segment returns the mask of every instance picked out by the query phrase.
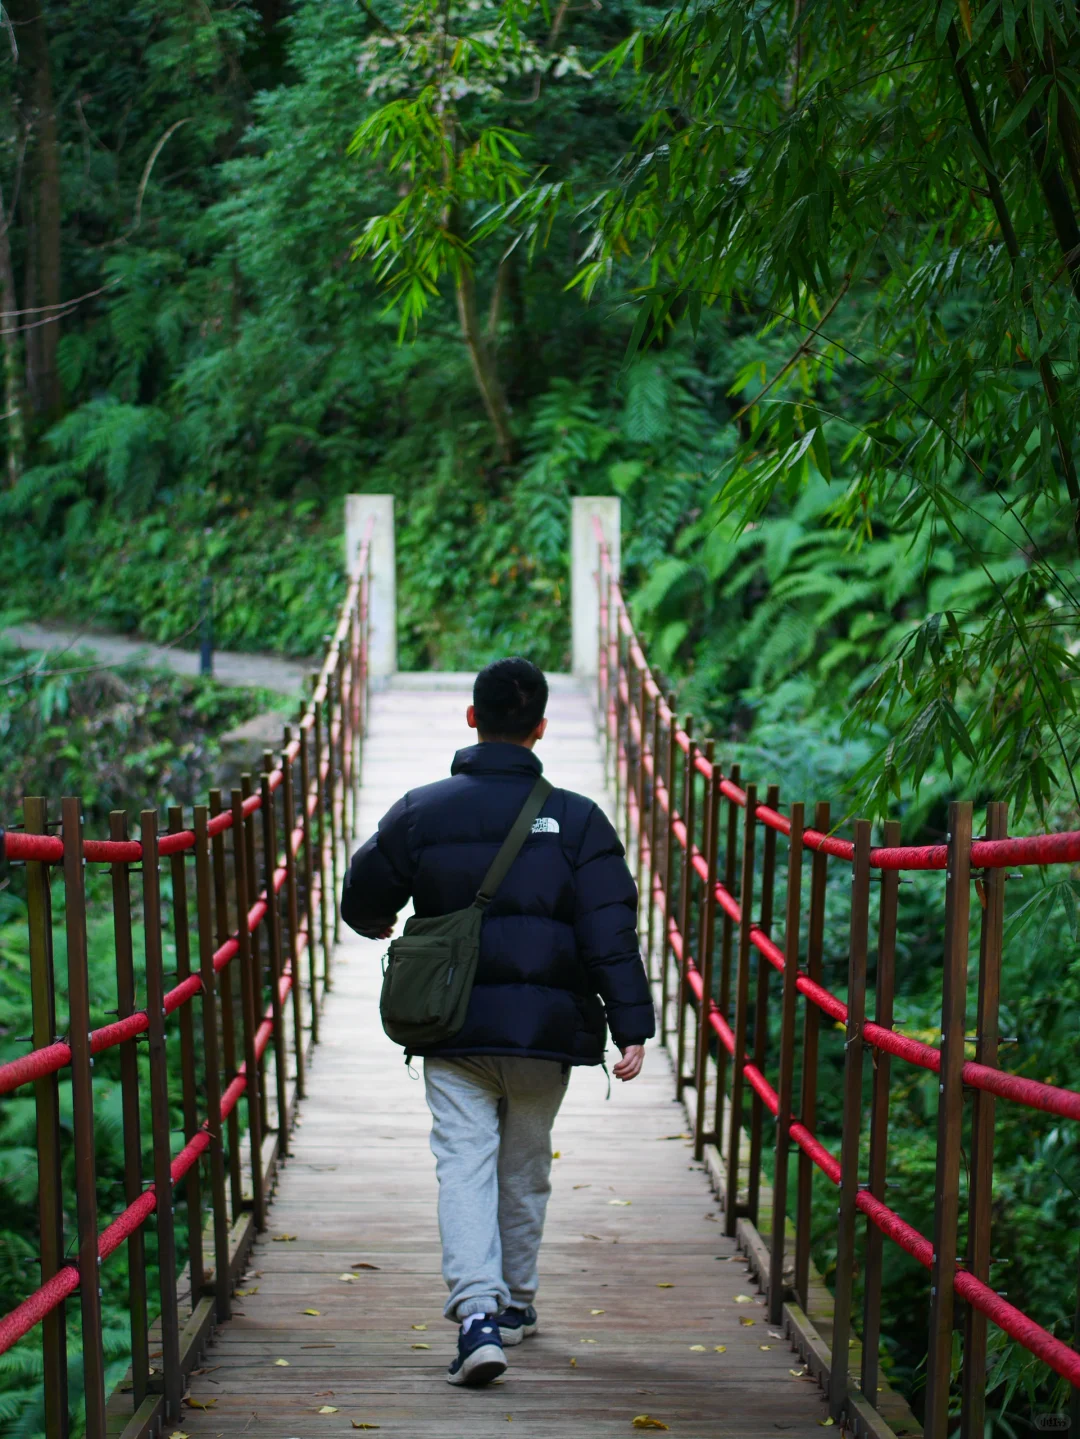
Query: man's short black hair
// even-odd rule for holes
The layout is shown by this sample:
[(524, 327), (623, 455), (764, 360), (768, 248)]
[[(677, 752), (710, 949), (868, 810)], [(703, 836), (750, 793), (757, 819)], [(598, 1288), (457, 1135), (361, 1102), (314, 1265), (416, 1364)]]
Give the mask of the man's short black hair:
[(496, 660), (480, 671), (474, 683), (473, 698), (478, 732), (486, 738), (503, 738), (516, 741), (524, 740), (535, 730), (544, 716), (548, 695), (548, 684), (542, 671), (529, 660), (518, 656)]

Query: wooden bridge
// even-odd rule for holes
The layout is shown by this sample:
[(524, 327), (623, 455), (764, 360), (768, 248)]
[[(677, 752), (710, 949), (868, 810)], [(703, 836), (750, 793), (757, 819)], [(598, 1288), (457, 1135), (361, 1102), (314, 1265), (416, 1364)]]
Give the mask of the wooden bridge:
[[(1080, 1427), (1080, 1352), (990, 1287), (995, 1103), (1018, 1103), (1070, 1123), (1080, 1120), (1080, 1093), (1001, 1069), (998, 1016), (1006, 872), (1018, 865), (1078, 862), (1080, 832), (1007, 838), (1004, 805), (988, 805), (985, 837), (973, 837), (971, 805), (952, 804), (947, 845), (903, 846), (892, 822), (878, 847), (861, 819), (849, 839), (833, 832), (828, 804), (780, 806), (775, 785), (761, 795), (683, 723), (649, 667), (619, 590), (617, 501), (575, 501), (573, 675), (555, 676), (542, 759), (553, 782), (594, 796), (621, 829), (642, 895), (640, 928), (662, 1032), (640, 1078), (607, 1094), (602, 1073), (576, 1071), (556, 1128), (554, 1190), (541, 1262), (540, 1333), (511, 1352), (507, 1376), (482, 1392), (445, 1385), (455, 1330), (443, 1320), (434, 1174), (422, 1088), (377, 1023), (381, 945), (343, 935), (335, 911), (348, 852), (403, 790), (443, 776), (467, 732), (468, 676), (396, 674), (389, 497), (356, 497), (347, 545), (358, 563), (312, 694), (255, 776), (186, 813), (144, 811), (136, 839), (114, 812), (108, 840), (84, 835), (81, 800), (65, 797), (58, 828), (43, 797), (26, 799), (22, 826), (0, 831), (0, 856), (25, 896), (32, 1012), (30, 1049), (0, 1062), (0, 1097), (33, 1088), (40, 1285), (0, 1321), (0, 1356), (22, 1344), (43, 1363), (38, 1432), (67, 1439), (74, 1414), (90, 1439), (263, 1434), (298, 1439), (373, 1429), (418, 1439), (525, 1432), (533, 1439), (665, 1429), (692, 1439), (809, 1433), (833, 1423), (859, 1436), (948, 1438), (983, 1439), (990, 1324), (1072, 1385), (1073, 1407), (1042, 1427)], [(945, 871), (940, 1048), (892, 1023), (900, 871)], [(936, 1073), (939, 1092), (933, 1237), (921, 1234), (886, 1202), (892, 1062)], [(928, 1338), (927, 1378), (920, 1423), (886, 1382), (880, 1362), (885, 1240), (927, 1271), (928, 1304), (909, 1324)], [(108, 1383), (101, 1298), (112, 1254), (125, 1248), (131, 1367), (119, 1387)], [(825, 987), (828, 866), (845, 873), (846, 997)], [(120, 1091), (124, 1169), (100, 1182), (94, 1086), (106, 1078)], [(977, 1014), (966, 1014), (971, 895), (978, 880)], [(840, 1086), (841, 1133), (819, 1136), (818, 1086)], [(812, 1263), (823, 1217), (835, 1261), (827, 1288)], [(79, 1304), (81, 1357), (68, 1353), (68, 1309)], [(82, 1416), (68, 1393), (73, 1362), (81, 1368)], [(107, 912), (112, 946), (91, 964)], [(871, 956), (871, 884), (876, 885), (876, 952)]]
[[(556, 1125), (554, 1188), (542, 1257), (539, 1334), (510, 1352), (507, 1378), (484, 1391), (450, 1389), (443, 1380), (457, 1333), (444, 1319), (434, 1171), (422, 1084), (404, 1070), (400, 1050), (383, 1036), (378, 1016), (381, 944), (351, 937), (335, 950), (333, 991), (308, 1077), (291, 1156), (281, 1167), (266, 1233), (255, 1244), (243, 1283), (243, 1312), (218, 1332), (190, 1386), (191, 1399), (182, 1426), (192, 1436), (351, 1434), (356, 1423), (415, 1439), (520, 1433), (531, 1438), (629, 1435), (634, 1418), (647, 1413), (683, 1436), (810, 1436), (828, 1413), (820, 1391), (779, 1329), (768, 1324), (763, 1299), (733, 1241), (724, 1237), (708, 1175), (693, 1159), (685, 1111), (675, 1101), (666, 1052), (651, 1046), (644, 1075), (628, 1085), (614, 1085), (609, 1103), (603, 1072), (578, 1070)], [(405, 788), (445, 776), (455, 748), (474, 741), (463, 721), (471, 676), (401, 677), (372, 698), (356, 833), (364, 836)], [(589, 794), (611, 809), (592, 699), (568, 677), (553, 677), (549, 733), (538, 752), (553, 783)]]

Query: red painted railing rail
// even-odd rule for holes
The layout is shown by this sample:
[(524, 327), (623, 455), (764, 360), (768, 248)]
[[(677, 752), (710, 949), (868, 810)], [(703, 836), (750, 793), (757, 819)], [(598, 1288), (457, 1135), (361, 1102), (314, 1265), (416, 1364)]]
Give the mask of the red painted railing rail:
[[(187, 826), (178, 807), (170, 811), (168, 832), (158, 834), (156, 811), (144, 811), (138, 837), (128, 836), (126, 815), (114, 812), (108, 840), (83, 837), (80, 800), (63, 800), (61, 834), (48, 833), (46, 801), (27, 799), (23, 827), (0, 830), (0, 860), (25, 866), (34, 1034), (31, 1051), (0, 1065), (0, 1096), (35, 1085), (42, 1285), (0, 1321), (0, 1354), (38, 1328), (43, 1349), (46, 1430), (51, 1439), (65, 1439), (69, 1425), (65, 1302), (78, 1293), (82, 1315), (86, 1434), (105, 1439), (107, 1423), (99, 1266), (127, 1243), (132, 1359), (130, 1397), (112, 1396), (125, 1412), (128, 1437), (159, 1432), (163, 1420), (178, 1420), (184, 1383), (213, 1321), (229, 1317), (233, 1282), (255, 1231), (264, 1228), (268, 1189), (304, 1085), (306, 1050), (318, 1037), (320, 1003), (329, 983), (341, 849), (354, 824), (361, 745), (367, 714), (369, 529), (319, 673), (294, 725), (285, 728), (278, 755), (266, 754), (257, 789), (247, 774), (226, 804), (215, 790)], [(92, 1065), (95, 1057), (115, 1053), (123, 1103), (124, 1209), (100, 1228)], [(109, 867), (118, 1018), (92, 1028), (85, 866)], [(67, 948), (68, 1032), (57, 1035), (51, 889), (63, 884)], [(65, 1198), (66, 1142), (59, 1124), (61, 1084), (71, 1086), (75, 1195)], [(155, 1217), (161, 1284), (154, 1300), (147, 1293), (143, 1229)], [(149, 1084), (151, 1174), (144, 1174), (141, 1090)], [(158, 1378), (151, 1384), (148, 1330), (156, 1312), (160, 1320)], [(170, 1105), (179, 1098), (184, 1113), (184, 1143), (172, 1154)], [(164, 987), (163, 951), (168, 938), (176, 961), (176, 983)], [(133, 926), (142, 924), (145, 968), (136, 976)], [(165, 1025), (176, 1016), (179, 1054), (169, 1060)], [(181, 1264), (190, 1283), (189, 1313), (177, 1300)], [(172, 905), (162, 907), (160, 870), (169, 867)], [(173, 1203), (183, 1196), (186, 1234), (177, 1231)], [(131, 874), (138, 866), (142, 903), (132, 902)], [(213, 1256), (204, 1259), (204, 1223), (208, 1219)], [(66, 1231), (74, 1207), (75, 1234)]]
[[(827, 804), (806, 824), (802, 804), (782, 812), (774, 789), (760, 803), (757, 790), (714, 760), (712, 743), (696, 740), (690, 719), (684, 725), (646, 662), (597, 523), (600, 619), (598, 701), (620, 824), (641, 887), (650, 969), (658, 993), (662, 1036), (673, 1050), (678, 1097), (693, 1093), (696, 1155), (715, 1144), (726, 1176), (725, 1223), (732, 1235), (741, 1216), (757, 1224), (766, 1114), (775, 1135), (769, 1298), (770, 1319), (780, 1323), (787, 1302), (809, 1303), (811, 1174), (821, 1172), (840, 1190), (829, 1394), (833, 1418), (856, 1422), (855, 1404), (877, 1404), (883, 1239), (897, 1244), (932, 1273), (925, 1435), (947, 1439), (955, 1295), (966, 1304), (960, 1431), (964, 1439), (983, 1439), (988, 1320), (1080, 1389), (1080, 1352), (989, 1287), (994, 1107), (999, 1099), (1073, 1121), (1080, 1121), (1080, 1092), (1009, 1073), (998, 1064), (1000, 976), (1006, 869), (1080, 862), (1080, 832), (1007, 837), (1004, 805), (989, 805), (985, 837), (972, 838), (970, 805), (953, 804), (947, 844), (901, 846), (897, 824), (886, 825), (885, 845), (870, 845), (870, 825), (858, 821), (853, 841), (831, 832)], [(916, 870), (947, 872), (941, 1048), (896, 1030), (892, 1018), (899, 873)], [(884, 1201), (891, 1062), (894, 1058), (938, 1074), (940, 1090), (934, 1236), (923, 1236)], [(831, 860), (851, 866), (852, 904), (847, 1001), (831, 993), (821, 981), (826, 875)], [(846, 1028), (843, 1126), (839, 1159), (815, 1135), (820, 1015)], [(975, 1056), (968, 1057), (967, 959), (971, 884), (981, 878), (979, 1002)], [(967, 1255), (958, 1260), (962, 1125), (967, 1102), (972, 1103)], [(857, 1262), (863, 1267), (863, 1355), (858, 1384), (848, 1372), (847, 1339), (854, 1325), (853, 1278)], [(880, 891), (874, 1014), (866, 1013), (870, 881)], [(784, 943), (772, 938), (777, 845), (789, 847)], [(868, 1169), (860, 1145), (864, 1116), (863, 1061), (867, 1047), (875, 1052)], [(799, 1155), (794, 1214), (788, 1210), (788, 1151)], [(780, 1049), (770, 1049), (768, 1014), (780, 1004)], [(811, 867), (809, 915), (803, 915), (803, 855)], [(855, 1222), (860, 1213), (868, 1222), (860, 1260)], [(800, 1046), (795, 1018), (798, 996), (806, 1000)], [(795, 1094), (796, 1058), (801, 1048), (801, 1093)], [(776, 973), (783, 992), (770, 994), (769, 974)], [(794, 1254), (783, 1236), (794, 1218)]]

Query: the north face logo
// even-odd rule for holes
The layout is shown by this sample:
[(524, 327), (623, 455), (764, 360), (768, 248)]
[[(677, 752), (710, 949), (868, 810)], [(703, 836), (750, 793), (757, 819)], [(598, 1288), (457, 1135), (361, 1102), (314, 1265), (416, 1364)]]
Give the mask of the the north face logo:
[(536, 819), (533, 823), (531, 832), (534, 834), (547, 833), (560, 833), (560, 828), (559, 823), (555, 819), (547, 817), (541, 817)]

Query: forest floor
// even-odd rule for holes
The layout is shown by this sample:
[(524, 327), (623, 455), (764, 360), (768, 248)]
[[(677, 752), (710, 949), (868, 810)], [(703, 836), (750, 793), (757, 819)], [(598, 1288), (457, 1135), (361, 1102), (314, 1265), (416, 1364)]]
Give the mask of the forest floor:
[[(184, 676), (198, 676), (200, 660), (199, 652), (125, 636), (69, 627), (24, 623), (0, 630), (0, 639), (19, 649), (48, 651), (52, 653), (91, 651), (107, 666), (137, 664), (151, 668), (166, 668)], [(215, 650), (213, 657), (213, 676), (221, 685), (265, 689), (298, 698), (303, 692), (306, 677), (317, 669), (316, 661), (291, 660), (272, 655)]]

